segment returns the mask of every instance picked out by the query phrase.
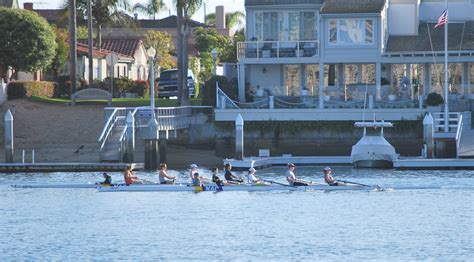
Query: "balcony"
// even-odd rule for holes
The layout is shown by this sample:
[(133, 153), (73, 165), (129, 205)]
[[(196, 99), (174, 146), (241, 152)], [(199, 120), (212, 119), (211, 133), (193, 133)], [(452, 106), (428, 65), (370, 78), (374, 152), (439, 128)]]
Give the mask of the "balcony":
[(264, 59), (287, 58), (306, 58), (319, 57), (319, 41), (315, 40), (309, 41), (261, 41), (239, 42), (237, 44), (237, 57), (239, 60), (244, 59)]

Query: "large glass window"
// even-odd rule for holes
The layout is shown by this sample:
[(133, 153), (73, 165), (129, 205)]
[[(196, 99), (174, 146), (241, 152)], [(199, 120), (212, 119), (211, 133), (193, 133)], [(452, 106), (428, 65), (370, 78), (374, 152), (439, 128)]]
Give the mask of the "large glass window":
[(256, 20), (255, 27), (256, 25), (255, 31), (257, 40), (264, 41), (277, 41), (281, 39), (281, 30), (283, 22), (283, 17), (282, 13), (278, 12), (257, 12), (255, 15)]
[(319, 91), (319, 65), (316, 64), (312, 65), (308, 64), (307, 66), (306, 64), (306, 72), (305, 70), (306, 76), (306, 85), (305, 87), (308, 93), (308, 95), (313, 96), (317, 96)]
[(268, 12), (259, 12), (255, 13), (255, 38), (260, 41), (287, 41), (310, 40), (317, 40), (316, 12), (302, 11), (279, 12), (273, 11)]
[(329, 21), (329, 41), (331, 44), (352, 45), (358, 45), (373, 44), (374, 42), (373, 28), (374, 28), (374, 19), (333, 19)]

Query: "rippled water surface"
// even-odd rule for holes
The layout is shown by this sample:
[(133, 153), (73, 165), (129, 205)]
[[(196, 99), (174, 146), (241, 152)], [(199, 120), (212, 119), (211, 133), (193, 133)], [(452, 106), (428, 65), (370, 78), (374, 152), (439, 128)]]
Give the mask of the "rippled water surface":
[[(402, 260), (408, 260), (472, 261), (474, 252), (474, 171), (424, 171), (358, 170), (336, 167), (333, 174), (339, 178), (386, 187), (397, 186), (427, 186), (433, 189), (399, 190), (376, 192), (351, 191), (337, 192), (205, 192), (201, 193), (179, 192), (129, 192), (99, 193), (94, 189), (13, 189), (10, 184), (79, 183), (93, 183), (101, 179), (100, 173), (2, 174), (0, 180), (0, 260), (149, 260), (162, 259), (185, 260)], [(284, 167), (274, 167), (257, 171), (259, 176), (283, 182)], [(297, 168), (297, 175), (315, 181), (322, 181), (320, 167)], [(138, 176), (157, 181), (152, 173), (137, 172)], [(117, 173), (112, 176), (117, 183), (123, 181), (121, 174)], [(171, 172), (186, 181), (187, 173)], [(210, 175), (209, 171), (201, 170), (201, 174)]]

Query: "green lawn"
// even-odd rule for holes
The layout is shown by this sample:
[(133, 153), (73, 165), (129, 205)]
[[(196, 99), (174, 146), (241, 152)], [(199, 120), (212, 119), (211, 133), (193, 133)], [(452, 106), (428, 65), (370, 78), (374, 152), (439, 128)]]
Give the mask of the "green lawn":
[[(112, 106), (119, 107), (131, 107), (146, 106), (150, 105), (150, 99), (142, 98), (112, 98)], [(71, 102), (70, 99), (62, 98), (51, 98), (43, 97), (33, 96), (29, 98), (30, 101), (46, 103), (55, 104), (67, 104)], [(155, 107), (171, 107), (178, 106), (178, 99), (155, 99)], [(87, 100), (85, 101), (79, 101), (75, 103), (79, 105), (82, 104), (100, 104), (106, 105), (108, 101), (102, 100)], [(198, 106), (202, 105), (202, 98), (194, 98), (190, 100), (192, 106)]]

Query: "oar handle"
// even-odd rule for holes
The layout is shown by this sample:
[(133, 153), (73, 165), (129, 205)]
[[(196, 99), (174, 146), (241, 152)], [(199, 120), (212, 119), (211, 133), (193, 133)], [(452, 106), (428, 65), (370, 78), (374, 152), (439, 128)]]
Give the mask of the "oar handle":
[(363, 184), (355, 182), (348, 181), (342, 180), (337, 180), (336, 178), (336, 181), (340, 181), (341, 182), (353, 184), (358, 185), (369, 187), (374, 187), (371, 185)]

